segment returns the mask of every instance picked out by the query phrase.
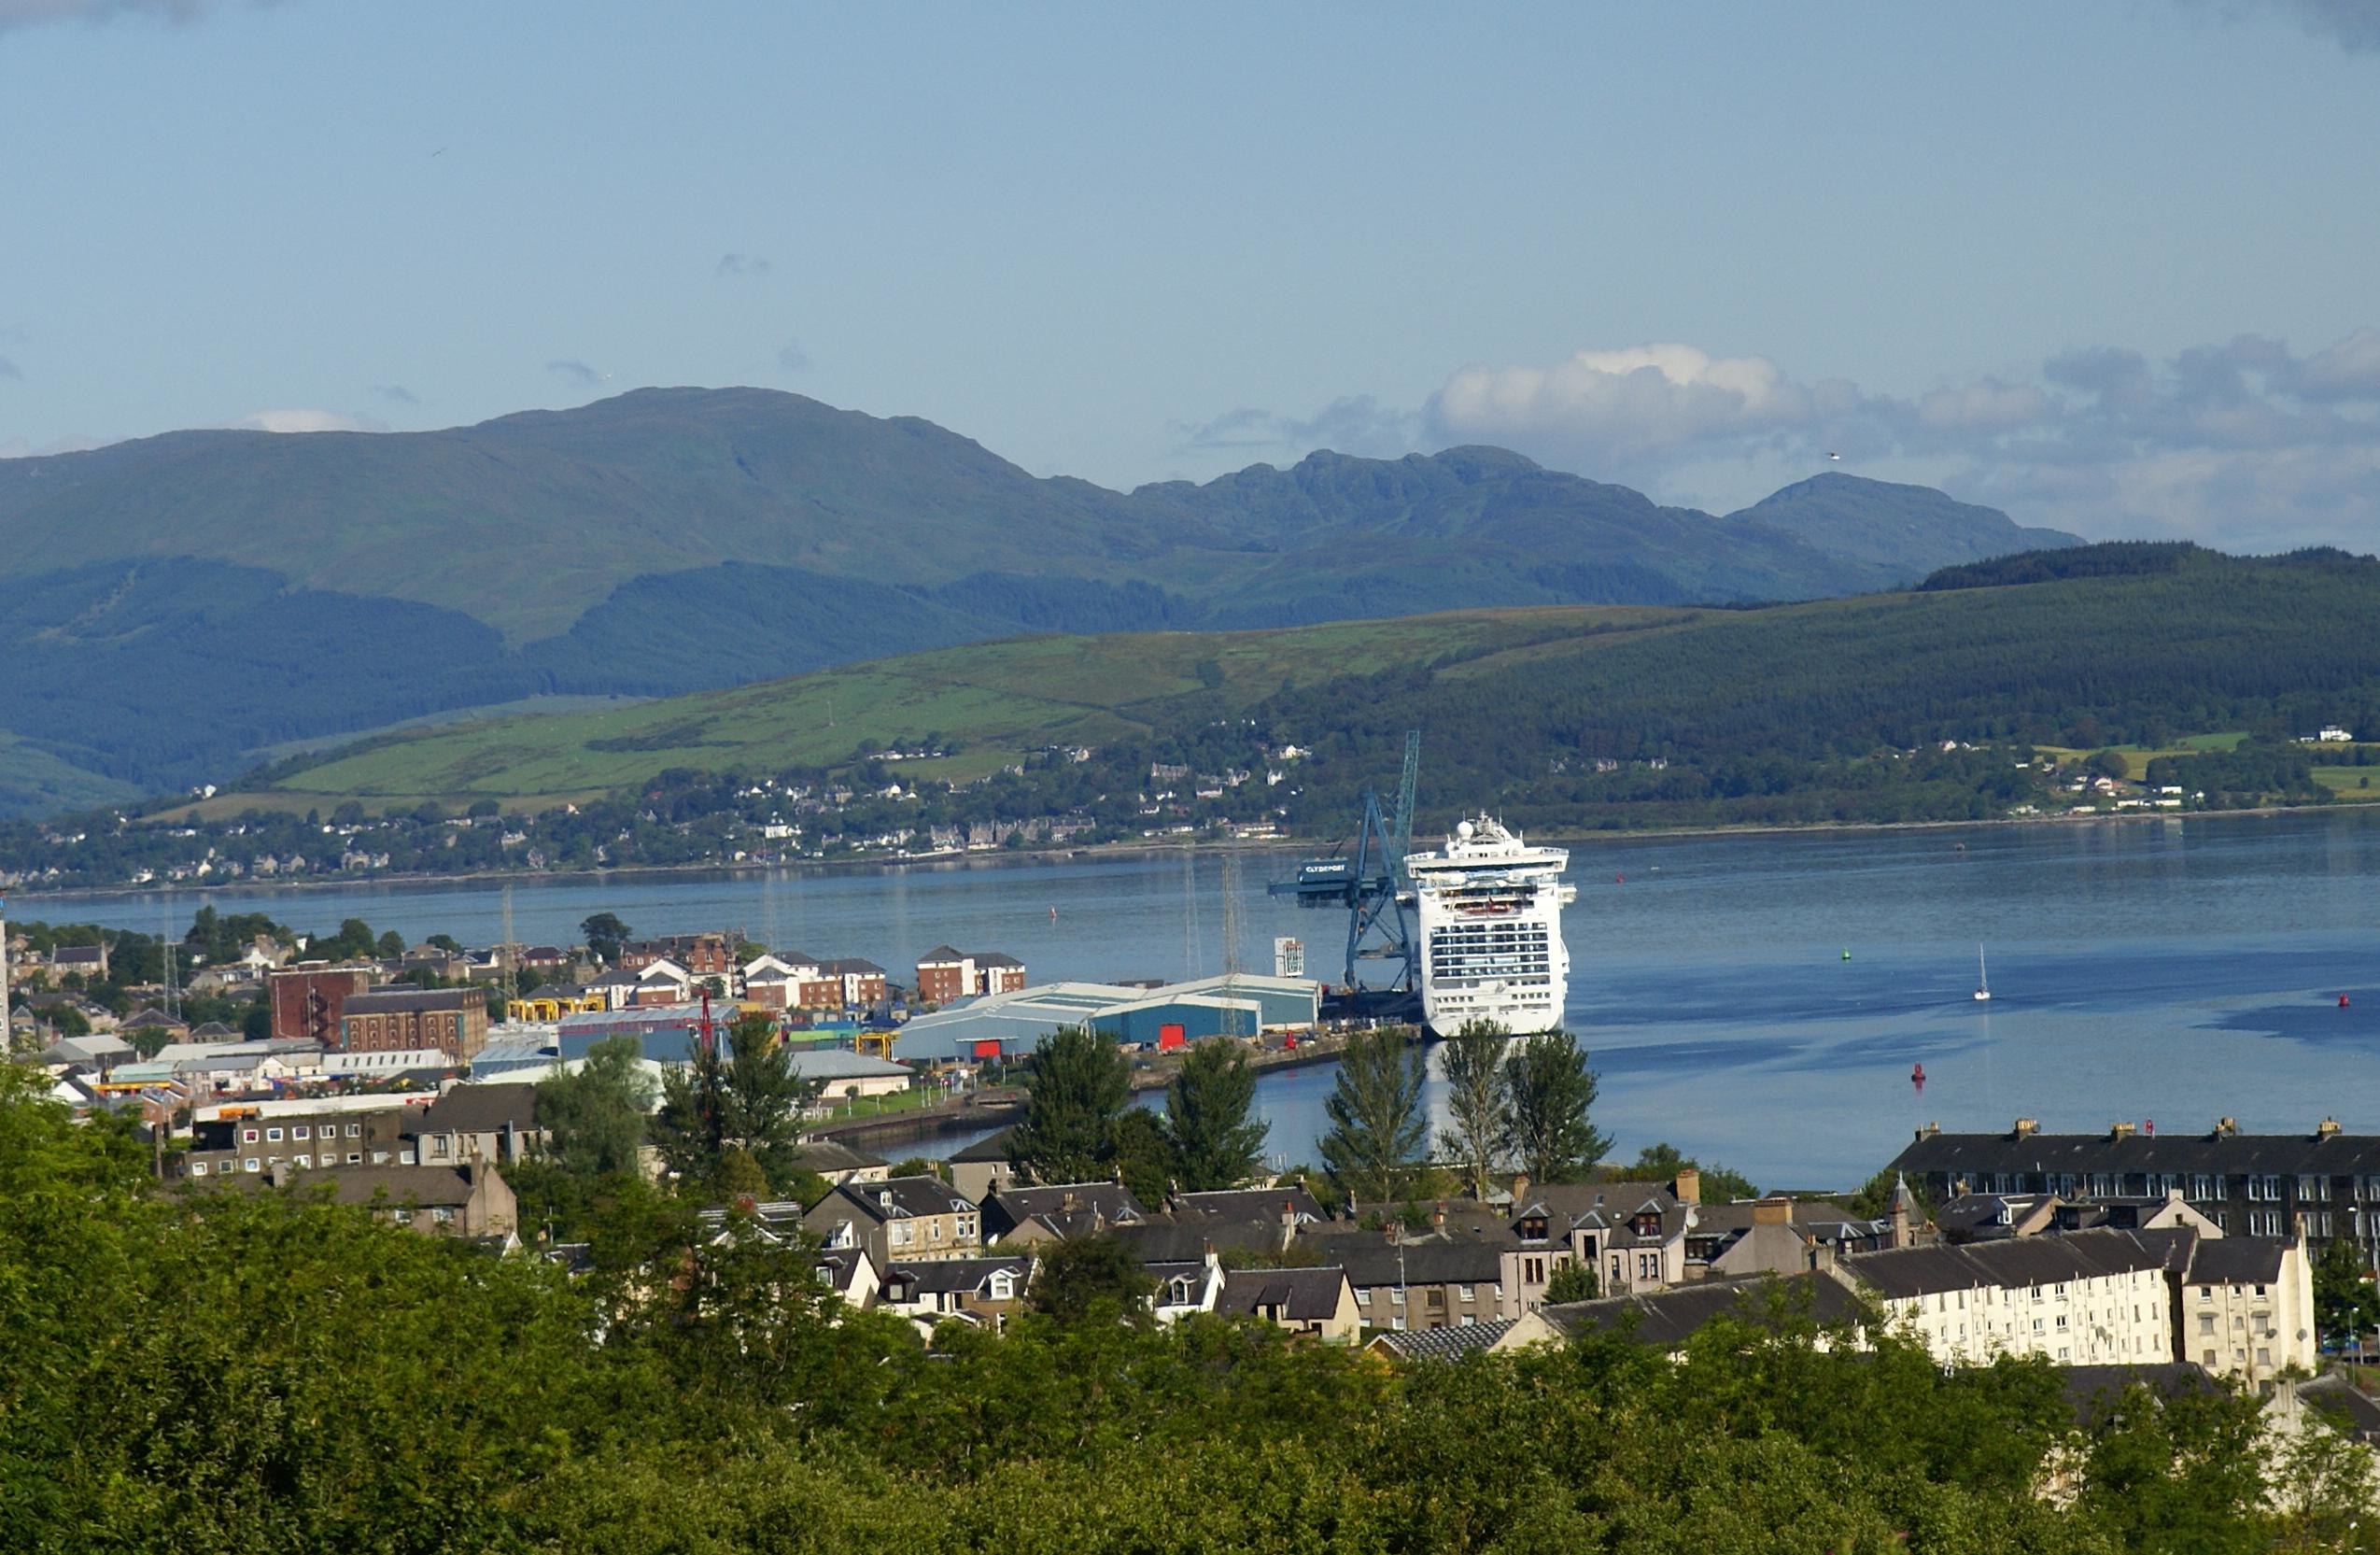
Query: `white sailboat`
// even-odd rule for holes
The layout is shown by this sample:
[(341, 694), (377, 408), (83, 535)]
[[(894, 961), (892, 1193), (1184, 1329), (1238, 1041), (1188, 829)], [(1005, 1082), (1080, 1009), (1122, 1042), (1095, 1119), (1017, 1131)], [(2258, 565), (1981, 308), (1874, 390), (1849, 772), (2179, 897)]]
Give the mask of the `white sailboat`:
[(1985, 965), (1983, 946), (1979, 945), (1979, 984), (1973, 995), (1974, 999), (1978, 1001), (1988, 1001), (1993, 997), (1988, 985), (1988, 976)]

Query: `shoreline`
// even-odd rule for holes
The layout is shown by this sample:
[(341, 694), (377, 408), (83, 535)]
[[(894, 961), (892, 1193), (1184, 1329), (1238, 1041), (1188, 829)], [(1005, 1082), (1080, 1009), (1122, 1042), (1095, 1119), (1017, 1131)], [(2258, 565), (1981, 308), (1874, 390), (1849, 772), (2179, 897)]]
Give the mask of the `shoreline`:
[[(1078, 847), (884, 857), (695, 863), (608, 869), (394, 874), (259, 882), (246, 878), (208, 884), (129, 884), (71, 887), (55, 890), (15, 888), (6, 894), (19, 900), (207, 896), (227, 892), (337, 892), (386, 887), (401, 890), (433, 890), (477, 884), (550, 884), (674, 880), (692, 876), (743, 877), (780, 871), (794, 874), (882, 873), (911, 869), (996, 869), (1096, 862), (1151, 855), (1214, 853), (1230, 848), (1230, 841), (1168, 839), (1091, 844)], [(2380, 808), (2349, 801), (2313, 805), (2266, 805), (2235, 810), (2146, 811), (1885, 822), (1761, 823), (1534, 833), (1543, 842), (1568, 847), (1680, 839), (1886, 833), (2052, 826), (2218, 820)], [(1300, 855), (1329, 845), (1327, 840), (1274, 838), (1240, 845), (1243, 853)]]

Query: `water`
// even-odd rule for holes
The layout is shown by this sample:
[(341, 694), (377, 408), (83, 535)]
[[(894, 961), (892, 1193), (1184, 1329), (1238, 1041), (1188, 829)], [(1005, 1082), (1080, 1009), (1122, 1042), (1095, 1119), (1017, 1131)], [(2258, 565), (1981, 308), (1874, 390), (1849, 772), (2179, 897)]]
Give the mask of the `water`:
[[(2052, 1131), (2102, 1129), (2117, 1118), (2201, 1131), (2226, 1114), (2251, 1131), (2306, 1131), (2331, 1114), (2353, 1131), (2380, 1132), (2379, 813), (2339, 811), (2268, 816), (1912, 831), (1608, 841), (1573, 847), (1570, 1023), (1590, 1048), (1602, 1085), (1595, 1117), (1627, 1156), (1657, 1138), (1775, 1186), (1839, 1186), (1865, 1179), (1929, 1120), (1950, 1129), (2005, 1128), (2021, 1114)], [(901, 973), (937, 942), (1018, 954), (1035, 980), (1177, 975), (1222, 970), (1220, 858), (1160, 855), (1072, 864), (517, 883), (514, 930), (525, 940), (569, 940), (587, 914), (610, 909), (646, 933), (739, 926), (762, 941), (825, 955), (863, 954)], [(176, 897), (21, 897), (20, 914), (155, 931), (165, 911), (183, 923), (201, 900), (325, 928), (352, 914), (415, 939), (442, 928), (469, 942), (492, 940), (501, 921), (499, 887), (473, 884), (306, 890), (258, 886)], [(1244, 865), (1241, 966), (1268, 970), (1274, 934), (1302, 936), (1314, 972), (1335, 976), (1345, 920), (1273, 902), (1260, 883), (1286, 856), (1250, 855)], [(1260, 1089), (1275, 1154), (1310, 1161), (1333, 1071), (1318, 1067), (1266, 1077)], [(1993, 1000), (1973, 1001), (1977, 943), (1989, 946)]]

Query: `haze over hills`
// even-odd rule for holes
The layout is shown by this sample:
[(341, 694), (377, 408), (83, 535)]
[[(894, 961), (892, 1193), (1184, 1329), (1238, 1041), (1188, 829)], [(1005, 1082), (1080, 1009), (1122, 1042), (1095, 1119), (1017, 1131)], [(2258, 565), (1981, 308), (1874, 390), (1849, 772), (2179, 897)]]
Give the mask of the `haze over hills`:
[(1201, 486), (1167, 482), (1122, 494), (1073, 479), (1038, 479), (963, 437), (914, 417), (878, 418), (772, 390), (645, 389), (570, 411), (525, 413), (462, 429), (400, 434), (187, 431), (74, 454), (0, 461), (0, 639), (12, 669), (0, 689), (0, 813), (39, 813), (233, 774), (271, 745), (543, 694), (664, 695), (1023, 632), (1246, 629), (1468, 608), (1573, 603), (1683, 604), (1812, 598), (1901, 586), (1943, 566), (2072, 540), (1922, 489), (1826, 474), (1725, 517), (1670, 506), (1486, 447), (1379, 461), (1317, 452), (1286, 471), (1262, 464)]

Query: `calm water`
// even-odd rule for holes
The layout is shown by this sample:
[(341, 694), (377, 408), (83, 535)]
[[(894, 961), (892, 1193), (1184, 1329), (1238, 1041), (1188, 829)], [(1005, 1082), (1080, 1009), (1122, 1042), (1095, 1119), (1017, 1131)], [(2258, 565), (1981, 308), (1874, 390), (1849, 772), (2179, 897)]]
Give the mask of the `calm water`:
[[(1774, 1185), (1838, 1185), (1865, 1178), (1927, 1120), (1950, 1129), (2000, 1127), (2026, 1114), (2049, 1130), (2097, 1129), (2119, 1118), (2197, 1130), (2228, 1114), (2250, 1130), (2308, 1130), (2327, 1113), (2357, 1131), (2380, 1131), (2380, 813), (2341, 813), (1938, 831), (1602, 841), (1573, 848), (1571, 1025), (1591, 1047), (1603, 1086), (1596, 1118), (1627, 1153), (1658, 1138)], [(1021, 955), (1035, 980), (1175, 975), (1221, 969), (1222, 861), (1172, 855), (1068, 865), (911, 868), (880, 872), (516, 884), (514, 929), (524, 939), (570, 939), (580, 919), (608, 908), (645, 933), (740, 926), (763, 942), (826, 955), (863, 954), (898, 971), (939, 941)], [(351, 914), (415, 938), (443, 929), (472, 943), (497, 937), (501, 892), (476, 884), (318, 891), (253, 888), (172, 897), (20, 898), (20, 915), (156, 930), (167, 915), (183, 925), (201, 899), (324, 928)], [(1244, 862), (1240, 935), (1245, 967), (1268, 969), (1274, 934), (1301, 935), (1313, 970), (1333, 976), (1344, 920), (1274, 903), (1261, 881), (1287, 858), (1250, 854)], [(1276, 1153), (1310, 1159), (1330, 1069), (1269, 1076), (1261, 1088)], [(1989, 950), (1993, 1002), (1972, 1000), (1979, 941)]]

